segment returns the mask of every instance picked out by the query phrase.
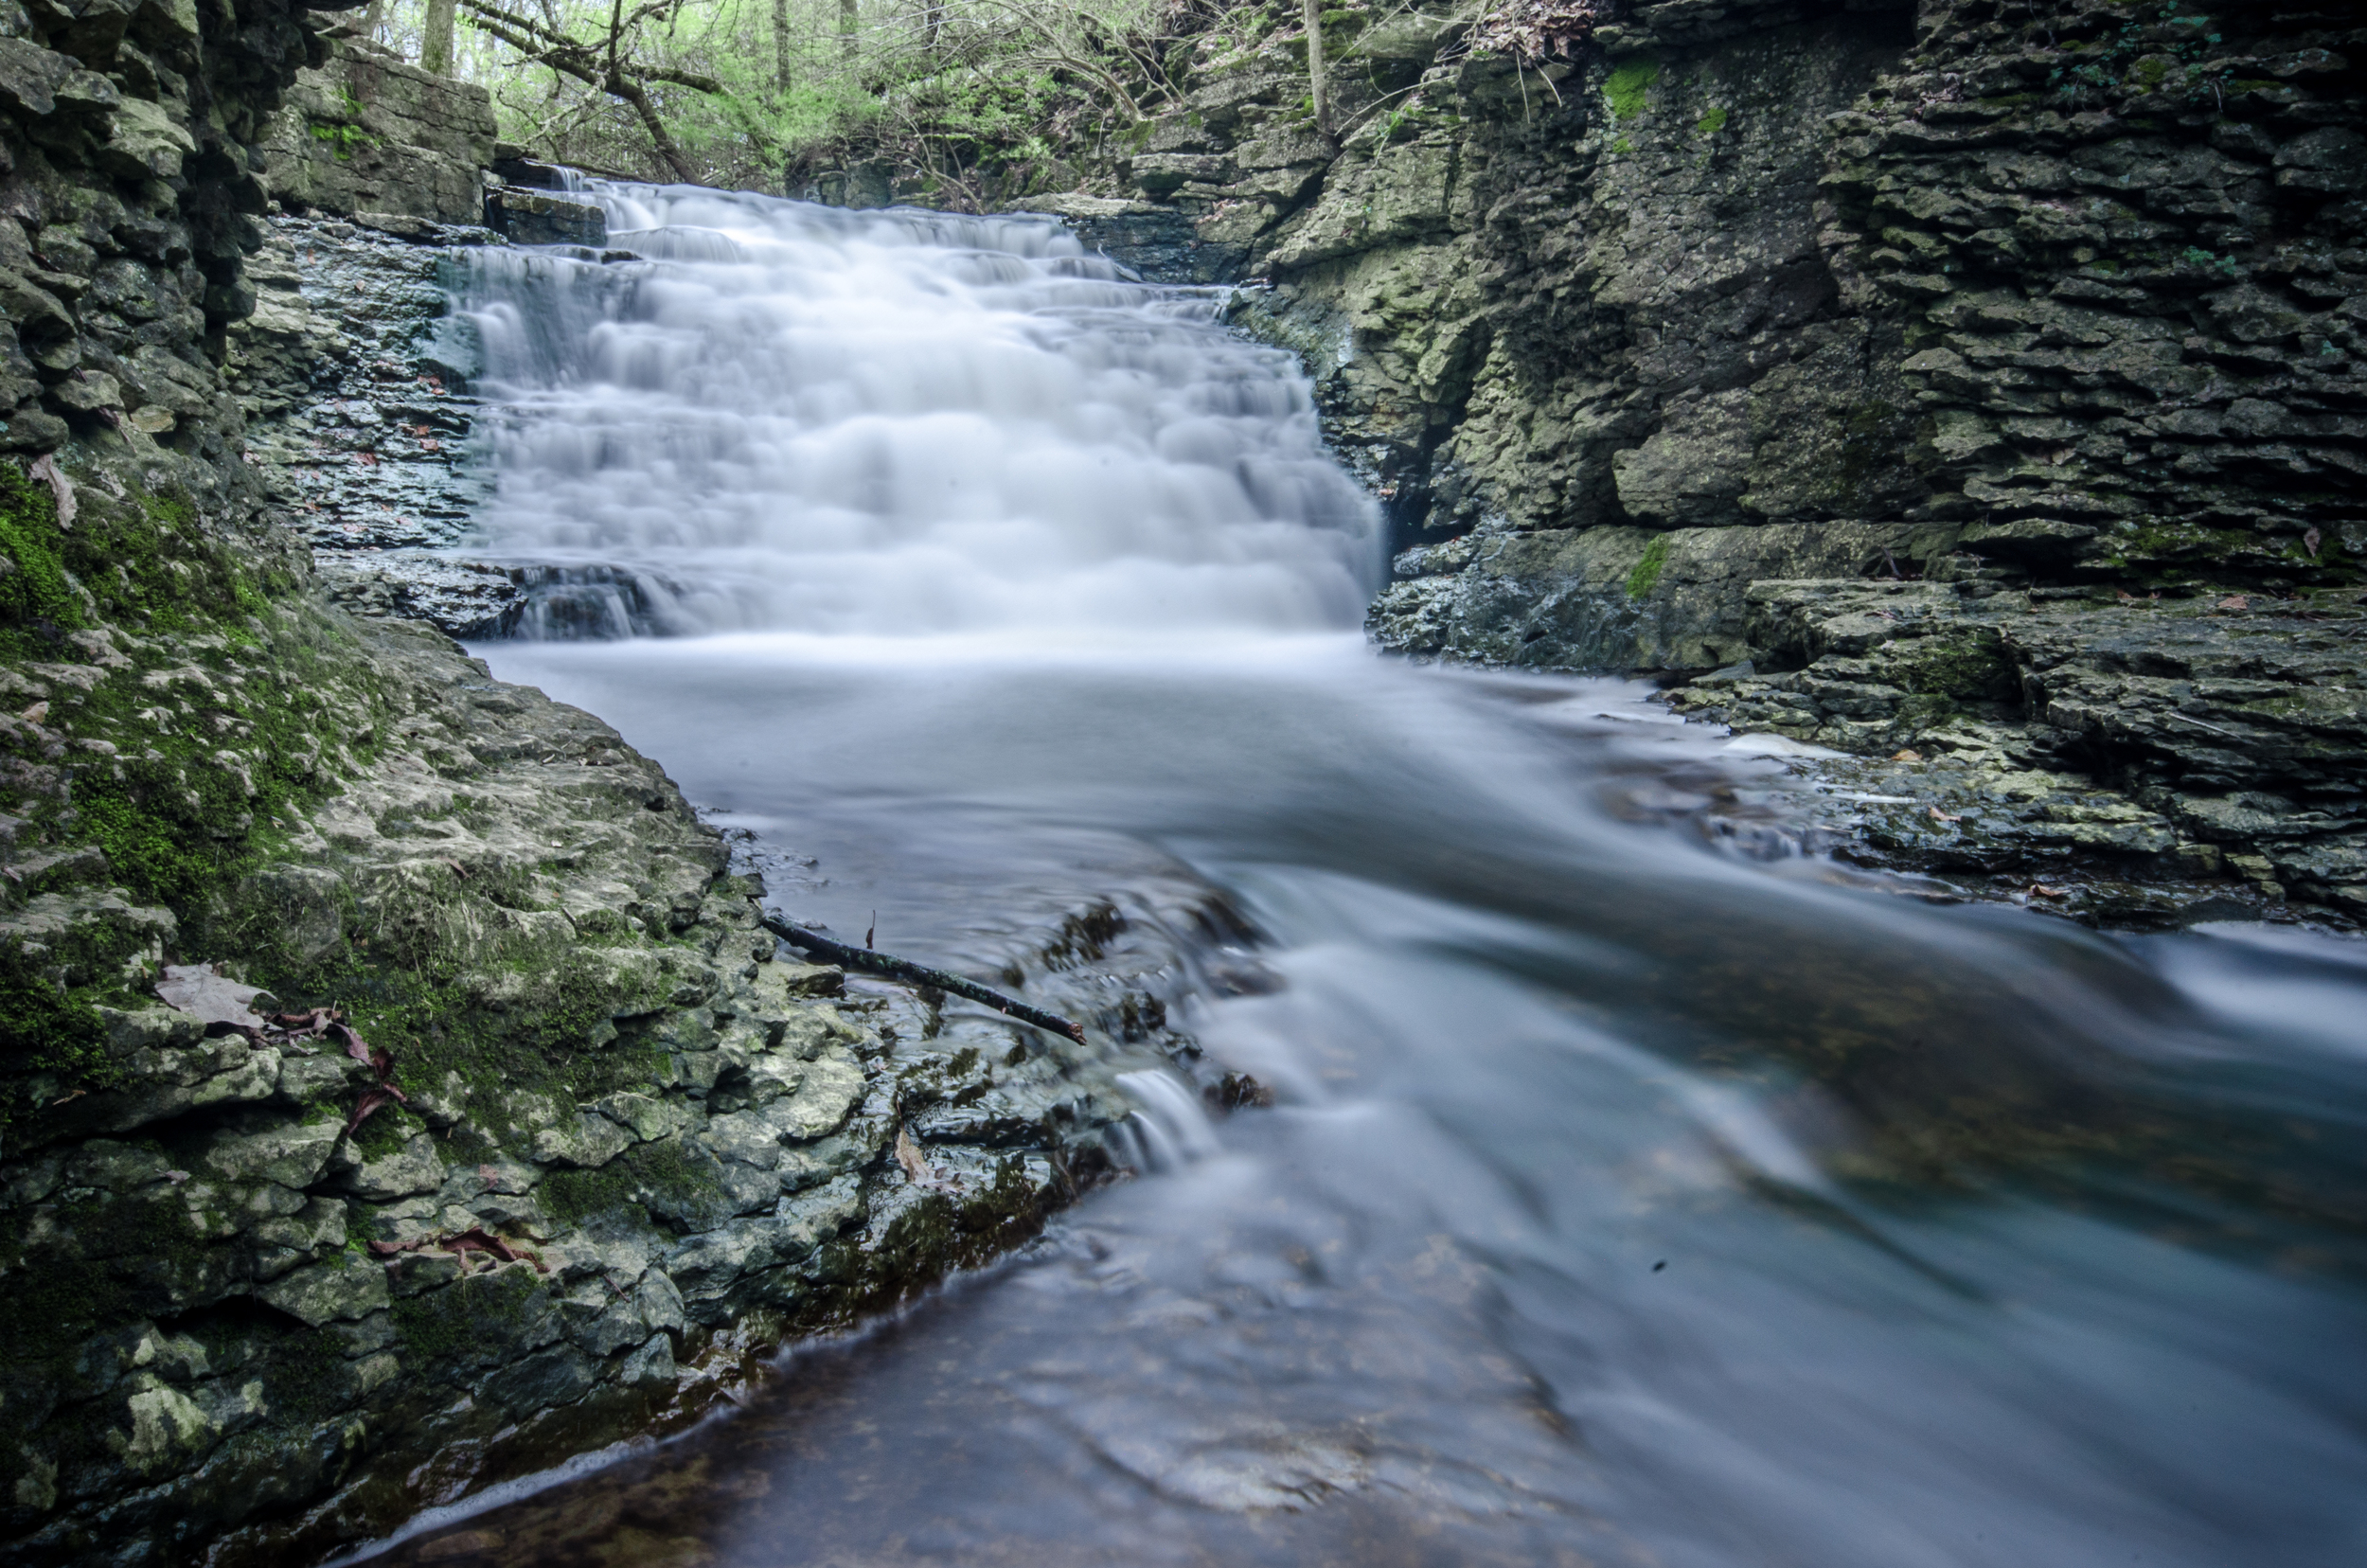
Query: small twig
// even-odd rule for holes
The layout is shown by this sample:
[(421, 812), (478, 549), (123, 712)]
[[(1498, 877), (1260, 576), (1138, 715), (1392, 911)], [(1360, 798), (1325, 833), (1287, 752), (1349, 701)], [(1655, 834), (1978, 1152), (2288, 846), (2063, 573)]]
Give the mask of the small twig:
[(1084, 1043), (1087, 1040), (1081, 1025), (1053, 1013), (1040, 1009), (961, 976), (883, 953), (845, 945), (766, 916), (759, 917), (762, 926), (780, 939), (831, 962), (931, 987), (975, 1001), (1011, 1017)]
[(2241, 739), (2234, 732), (2173, 710), (2167, 710), (2167, 717), (2178, 719), (2232, 739)]

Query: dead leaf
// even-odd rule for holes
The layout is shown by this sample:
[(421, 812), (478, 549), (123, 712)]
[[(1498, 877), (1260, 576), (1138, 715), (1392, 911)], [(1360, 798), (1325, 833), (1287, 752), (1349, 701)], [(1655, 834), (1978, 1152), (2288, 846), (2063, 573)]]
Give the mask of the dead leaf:
[(2028, 890), (2032, 896), (2049, 899), (2059, 899), (2069, 896), (2072, 890), (2066, 887), (2053, 887), (2040, 883), (2034, 882)]
[(57, 465), (53, 454), (45, 454), (28, 468), (29, 476), (42, 480), (50, 488), (55, 502), (57, 524), (62, 529), (71, 529), (79, 508), (74, 485)]
[(1935, 805), (1928, 809), (1930, 817), (1935, 821), (1947, 823), (1961, 821), (1961, 815), (1953, 815), (1942, 812)]
[(340, 1022), (329, 1025), (324, 1032), (332, 1041), (342, 1045), (350, 1059), (371, 1064), (371, 1050), (358, 1034), (347, 1025)]
[(2314, 559), (2319, 555), (2323, 540), (2323, 536), (2319, 528), (2313, 526), (2304, 533), (2303, 542), (2308, 554)]
[(1891, 760), (1905, 762), (1918, 762), (1923, 760), (1921, 754), (1912, 749), (1902, 749), (1893, 755)]
[(368, 1090), (359, 1101), (344, 1130), (348, 1135), (377, 1111), (396, 1098), (395, 1093), (385, 1086)]
[(452, 1253), (465, 1259), (469, 1253), (481, 1252), (503, 1262), (528, 1261), (542, 1274), (550, 1274), (549, 1266), (531, 1249), (514, 1247), (503, 1238), (479, 1227), (472, 1227), (468, 1230), (437, 1237), (423, 1237), (400, 1243), (373, 1240), (368, 1243), (370, 1252), (383, 1257), (433, 1248)]
[(165, 978), (154, 987), (157, 995), (169, 1006), (210, 1023), (224, 1023), (242, 1029), (259, 1029), (265, 1021), (249, 1007), (255, 997), (264, 994), (259, 988), (245, 986), (222, 976), (216, 965), (200, 964), (164, 967)]
[(22, 711), (18, 716), (26, 722), (38, 724), (45, 721), (49, 711), (49, 703), (44, 700), (33, 704)]
[(2249, 608), (2249, 600), (2244, 596), (2231, 595), (2216, 601), (2216, 607), (2225, 610), (2242, 611)]
[(897, 1161), (913, 1182), (919, 1185), (931, 1185), (934, 1181), (934, 1172), (902, 1126), (899, 1126), (894, 1151)]

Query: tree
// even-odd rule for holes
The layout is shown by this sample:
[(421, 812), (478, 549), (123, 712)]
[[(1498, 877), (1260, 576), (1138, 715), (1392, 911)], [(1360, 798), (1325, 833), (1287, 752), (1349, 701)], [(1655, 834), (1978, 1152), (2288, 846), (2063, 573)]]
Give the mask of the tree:
[(676, 144), (651, 93), (652, 85), (672, 84), (703, 94), (723, 96), (723, 84), (711, 76), (635, 58), (642, 29), (650, 22), (669, 18), (682, 0), (646, 0), (628, 12), (624, 0), (613, 0), (604, 27), (592, 37), (579, 40), (553, 25), (486, 0), (459, 0), (483, 32), (564, 77), (573, 79), (629, 106), (647, 132), (656, 153), (681, 181), (696, 183), (699, 172)]
[(1321, 19), (1321, 0), (1302, 0), (1312, 111), (1319, 134), (1326, 137), (1331, 134), (1331, 127)]
[(455, 25), (455, 0), (428, 0), (422, 34), (419, 62), (421, 68), (433, 74), (446, 76), (453, 75), (454, 61)]

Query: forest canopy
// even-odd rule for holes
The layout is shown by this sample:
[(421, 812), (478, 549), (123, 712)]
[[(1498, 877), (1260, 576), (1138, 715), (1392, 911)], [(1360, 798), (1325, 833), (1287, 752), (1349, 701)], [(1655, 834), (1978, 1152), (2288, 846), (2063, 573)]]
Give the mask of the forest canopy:
[[(1304, 111), (1316, 130), (1335, 133), (1324, 78), (1357, 68), (1355, 38), (1366, 26), (1410, 10), (1448, 11), (1449, 0), (377, 0), (354, 24), (398, 55), (491, 90), (505, 138), (540, 156), (614, 174), (813, 196), (856, 169), (897, 193), (919, 190), (934, 205), (971, 210), (1037, 191), (1077, 189), (1141, 142), (1151, 117), (1181, 103), (1195, 76), (1249, 54), (1281, 48), (1309, 81)], [(1463, 0), (1467, 21), (1500, 30), (1514, 13), (1591, 11), (1593, 0)]]

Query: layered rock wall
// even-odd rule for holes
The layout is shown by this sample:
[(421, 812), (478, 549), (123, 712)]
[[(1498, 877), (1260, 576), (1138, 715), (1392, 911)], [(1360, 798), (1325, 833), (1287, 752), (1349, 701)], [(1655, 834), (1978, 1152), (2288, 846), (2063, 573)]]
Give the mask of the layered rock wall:
[(484, 220), (485, 172), (495, 157), (497, 123), (489, 93), (482, 86), (440, 77), (403, 61), (356, 33), (339, 30), (323, 62), (298, 72), (284, 107), (266, 128), (264, 145), (272, 194), (290, 212), (316, 211), (336, 216), (368, 213), (399, 215), (444, 224), (476, 224)]
[[(1368, 623), (1381, 645), (1410, 653), (1548, 668), (1724, 673), (1680, 699), (1689, 712), (1863, 753), (1945, 753), (2106, 793), (2145, 827), (2102, 846), (2141, 870), (2245, 863), (2251, 887), (2367, 909), (2367, 717), (2357, 675), (2367, 493), (2367, 39), (2350, 9), (2302, 0), (2268, 5), (1671, 2), (1550, 6), (1542, 55), (1493, 52), (1443, 10), (1345, 7), (1326, 23), (1344, 108), (1335, 148), (1308, 123), (1289, 17), (1201, 48), (1186, 106), (1150, 127), (1126, 171), (1142, 200), (1192, 221), (1200, 274), (1251, 278), (1236, 319), (1301, 353), (1317, 381), (1336, 446), (1388, 503), (1399, 551)], [(2035, 849), (2026, 811), (2012, 832), (1961, 846), (1969, 861), (2004, 866)]]

